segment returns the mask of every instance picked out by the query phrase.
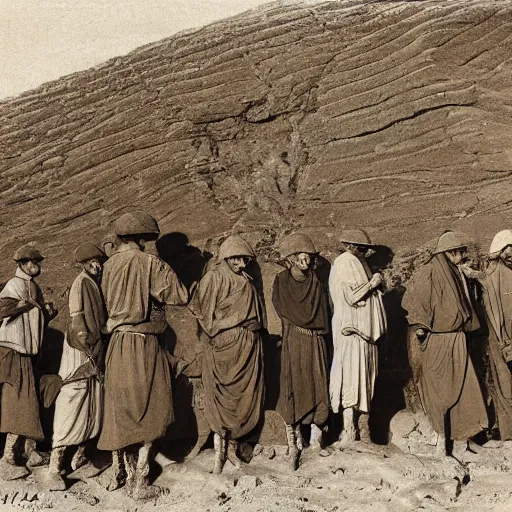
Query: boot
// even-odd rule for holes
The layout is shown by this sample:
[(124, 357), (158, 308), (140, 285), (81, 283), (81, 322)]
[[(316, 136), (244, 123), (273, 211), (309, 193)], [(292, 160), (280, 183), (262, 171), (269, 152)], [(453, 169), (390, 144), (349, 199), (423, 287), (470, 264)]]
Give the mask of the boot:
[(301, 451), (304, 449), (304, 441), (302, 435), (300, 422), (294, 427), (295, 432), (295, 436), (296, 444), (298, 450)]
[(139, 450), (138, 458), (135, 477), (135, 484), (133, 488), (133, 499), (138, 500), (143, 500), (145, 501), (158, 498), (160, 495), (169, 493), (168, 489), (152, 485), (149, 484), (149, 460), (151, 449), (151, 443), (145, 443)]
[(242, 461), (238, 456), (237, 452), (238, 448), (238, 441), (229, 439), (229, 441), (227, 447), (227, 458), (237, 469), (241, 469), (243, 465)]
[(113, 491), (124, 485), (126, 481), (126, 474), (123, 462), (123, 452), (120, 450), (112, 452), (112, 464), (100, 476), (99, 480), (101, 485), (108, 491)]
[(321, 449), (322, 439), (322, 432), (320, 428), (312, 422), (311, 426), (311, 430), (310, 439), (309, 445), (311, 449)]
[(342, 447), (352, 444), (356, 439), (356, 431), (354, 423), (354, 408), (347, 408), (343, 410), (343, 429), (340, 435), (339, 442)]
[(221, 474), (226, 458), (226, 445), (225, 438), (224, 434), (214, 433), (214, 438), (215, 460), (214, 465), (213, 474)]
[(17, 458), (21, 437), (14, 434), (7, 434), (3, 456), (0, 462), (0, 475), (3, 479), (8, 481), (17, 479), (24, 478), (30, 474), (30, 472), (25, 465), (17, 465)]
[(71, 468), (75, 471), (86, 464), (87, 463), (87, 459), (85, 454), (86, 446), (84, 445), (79, 445), (77, 450), (74, 455), (71, 462)]
[(62, 447), (58, 447), (53, 449), (51, 453), (50, 462), (47, 477), (48, 475), (48, 489), (51, 491), (66, 491), (66, 485), (60, 473), (61, 471), (66, 447)]
[(369, 414), (365, 413), (360, 413), (359, 415), (358, 422), (359, 440), (365, 443), (371, 444), (371, 440), (369, 422)]
[(132, 497), (134, 492), (136, 477), (137, 463), (137, 459), (134, 452), (130, 449), (123, 450), (123, 459), (126, 476), (125, 485), (126, 483), (126, 492), (128, 496)]
[(300, 452), (297, 445), (296, 435), (296, 431), (292, 425), (286, 424), (286, 431), (288, 443), (289, 466), (292, 471), (297, 470), (299, 465)]
[(196, 415), (197, 424), (198, 432), (198, 438), (196, 443), (189, 454), (186, 456), (186, 460), (190, 460), (197, 456), (209, 437), (211, 430), (201, 410), (197, 410)]
[(36, 446), (36, 441), (32, 439), (26, 438), (25, 443), (25, 454), (27, 458), (27, 465), (31, 467), (35, 467), (44, 465), (48, 460), (42, 454), (37, 451)]

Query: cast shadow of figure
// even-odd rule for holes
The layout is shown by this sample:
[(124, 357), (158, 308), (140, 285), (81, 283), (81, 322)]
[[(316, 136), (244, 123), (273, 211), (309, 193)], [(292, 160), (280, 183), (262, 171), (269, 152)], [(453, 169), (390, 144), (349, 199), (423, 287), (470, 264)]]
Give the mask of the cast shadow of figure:
[[(401, 305), (405, 287), (400, 284), (385, 291), (383, 295), (383, 303), (387, 321), (387, 335), (381, 339), (378, 345), (378, 373), (375, 385), (374, 397), (372, 401), (369, 422), (371, 440), (378, 444), (387, 444), (389, 440), (389, 433), (390, 421), (396, 413), (406, 407), (406, 394), (416, 392), (408, 388), (412, 377), (412, 371), (409, 363), (408, 342), (408, 325), (406, 317), (406, 312)], [(369, 265), (374, 272), (381, 272), (392, 263), (394, 255), (391, 249), (385, 246), (376, 246), (376, 252), (368, 260)]]
[[(45, 328), (44, 341), (41, 348), (41, 352), (34, 363), (38, 382), (41, 376), (46, 375), (57, 375), (59, 371), (62, 356), (64, 341), (64, 334), (61, 330), (51, 327)], [(54, 404), (47, 408), (41, 402), (40, 409), (41, 421), (45, 440), (38, 444), (43, 451), (51, 451), (51, 441), (53, 437), (53, 426), (54, 412), (55, 408)]]
[[(176, 361), (183, 360), (199, 369), (189, 375), (182, 374), (172, 380), (173, 405), (175, 421), (169, 428), (165, 437), (157, 442), (158, 451), (167, 457), (175, 460), (182, 461), (195, 443), (194, 437), (198, 435), (198, 442), (202, 442), (205, 428), (202, 424), (203, 420), (201, 413), (197, 410), (200, 379), (200, 364), (196, 360), (199, 341), (197, 321), (187, 309), (182, 307), (167, 307), (166, 314), (170, 327), (162, 337), (162, 343), (166, 350), (175, 357)], [(190, 244), (187, 234), (179, 232), (171, 232), (164, 235), (157, 240), (155, 244), (159, 257), (170, 266), (184, 285), (191, 291), (192, 286), (199, 281), (207, 269), (208, 262), (212, 259), (212, 254)], [(184, 442), (176, 443), (177, 438)]]

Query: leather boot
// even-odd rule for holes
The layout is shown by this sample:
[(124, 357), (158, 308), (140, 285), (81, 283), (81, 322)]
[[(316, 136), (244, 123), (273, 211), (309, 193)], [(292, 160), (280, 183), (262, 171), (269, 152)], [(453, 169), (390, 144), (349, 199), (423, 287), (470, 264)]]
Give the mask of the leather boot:
[(356, 439), (356, 431), (354, 421), (354, 408), (347, 408), (343, 410), (343, 429), (339, 438), (339, 442), (342, 447), (353, 443)]
[(213, 474), (221, 474), (226, 458), (226, 449), (225, 434), (214, 433), (214, 439), (215, 459), (214, 463)]
[(25, 465), (18, 465), (16, 461), (20, 458), (18, 453), (21, 440), (20, 436), (13, 434), (7, 434), (3, 456), (0, 462), (0, 477), (7, 481), (24, 478), (30, 474), (30, 472)]
[(27, 460), (27, 465), (31, 467), (36, 467), (44, 465), (47, 460), (42, 454), (37, 451), (36, 446), (36, 441), (32, 439), (26, 438), (25, 443), (25, 453)]
[(112, 451), (112, 464), (100, 475), (99, 482), (107, 491), (113, 491), (124, 485), (126, 481), (126, 473), (123, 461), (123, 450)]
[(126, 474), (126, 478), (125, 482), (126, 488), (125, 487), (126, 492), (129, 496), (133, 496), (135, 485), (136, 478), (137, 460), (135, 453), (131, 449), (127, 449), (123, 451), (123, 458), (124, 466)]
[(87, 463), (87, 459), (85, 454), (86, 446), (82, 444), (83, 445), (79, 445), (77, 450), (74, 455), (71, 462), (71, 468), (75, 471), (86, 464)]
[(145, 443), (139, 450), (135, 476), (135, 484), (133, 488), (133, 498), (136, 500), (148, 500), (155, 499), (163, 494), (168, 494), (168, 489), (152, 485), (149, 484), (149, 461), (152, 444), (150, 443)]
[(51, 491), (66, 491), (66, 485), (61, 475), (61, 471), (66, 447), (62, 447), (58, 447), (53, 449), (51, 453), (49, 467), (47, 477), (48, 475), (48, 489)]
[(243, 465), (243, 461), (239, 458), (237, 453), (238, 449), (238, 441), (230, 439), (227, 445), (227, 458), (237, 469), (241, 469)]
[(300, 453), (297, 445), (296, 434), (294, 427), (292, 425), (286, 424), (286, 431), (288, 443), (289, 467), (294, 471), (298, 469), (299, 463)]

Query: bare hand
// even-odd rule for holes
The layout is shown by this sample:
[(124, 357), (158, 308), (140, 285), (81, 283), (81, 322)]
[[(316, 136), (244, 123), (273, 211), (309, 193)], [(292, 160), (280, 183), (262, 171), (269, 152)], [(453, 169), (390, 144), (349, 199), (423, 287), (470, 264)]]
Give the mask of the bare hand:
[(379, 273), (374, 273), (370, 281), (372, 288), (376, 288), (378, 286), (383, 282), (383, 278), (381, 274)]

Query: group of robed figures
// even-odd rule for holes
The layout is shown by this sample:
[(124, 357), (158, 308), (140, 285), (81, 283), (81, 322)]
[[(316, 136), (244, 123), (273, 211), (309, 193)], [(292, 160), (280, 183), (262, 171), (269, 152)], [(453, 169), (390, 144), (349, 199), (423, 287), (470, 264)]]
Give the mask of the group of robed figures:
[[(157, 221), (145, 212), (135, 211), (122, 215), (113, 225), (114, 236), (104, 242), (103, 250), (90, 242), (77, 247), (74, 257), (81, 270), (69, 292), (69, 319), (58, 376), (46, 375), (37, 383), (32, 362), (39, 352), (47, 323), (57, 314), (51, 304), (45, 303), (36, 281), (43, 257), (35, 247), (25, 246), (16, 251), (17, 272), (0, 293), (0, 382), (1, 388), (0, 431), (7, 434), (0, 474), (5, 479), (23, 478), (30, 472), (26, 467), (41, 462), (35, 443), (43, 439), (39, 403), (56, 404), (48, 481), (51, 490), (67, 489), (62, 475), (65, 450), (73, 445), (72, 470), (86, 463), (87, 446), (96, 440), (98, 449), (112, 452), (112, 463), (105, 479), (110, 490), (123, 486), (134, 499), (148, 499), (162, 492), (148, 481), (153, 442), (163, 437), (174, 418), (172, 391), (172, 368), (180, 372), (192, 363), (170, 355), (161, 338), (167, 328), (165, 306), (186, 306), (198, 322), (202, 413), (214, 437), (214, 473), (220, 473), (227, 459), (239, 468), (238, 440), (251, 433), (262, 420), (265, 394), (262, 341), (267, 329), (263, 298), (246, 269), (256, 255), (250, 244), (238, 234), (225, 239), (198, 282), (186, 289), (170, 266), (158, 257), (145, 252), (146, 243), (160, 237)], [(364, 230), (343, 231), (340, 241), (341, 254), (333, 261), (327, 286), (315, 275), (316, 246), (306, 234), (291, 233), (278, 246), (285, 269), (275, 277), (271, 299), (282, 324), (281, 374), (277, 409), (285, 423), (290, 467), (297, 469), (303, 447), (301, 425), (311, 425), (310, 445), (322, 456), (330, 455), (323, 438), (330, 413), (342, 413), (343, 427), (338, 443), (341, 448), (363, 436), (358, 427), (367, 421), (378, 369), (378, 343), (387, 332), (382, 274), (372, 272), (366, 260), (375, 246)], [(508, 364), (512, 358), (512, 231), (499, 232), (492, 244), (488, 267), (478, 271), (465, 263), (469, 239), (452, 231), (442, 234), (430, 260), (420, 268), (407, 287), (402, 306), (407, 310), (413, 343), (420, 345), (421, 371), (417, 380), (421, 403), (438, 437), (438, 455), (471, 453), (479, 448), (470, 439), (489, 425), (482, 393), (467, 347), (467, 336), (479, 328), (474, 281), (478, 281), (489, 328), (489, 352), (493, 382), (493, 398), (502, 439), (512, 438), (512, 381)], [(326, 341), (330, 332), (334, 345), (330, 358)]]

